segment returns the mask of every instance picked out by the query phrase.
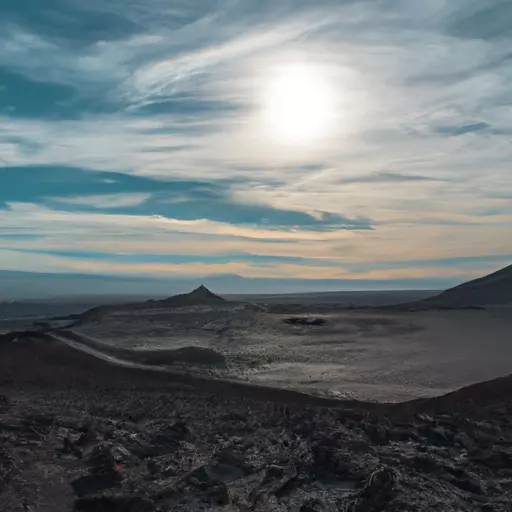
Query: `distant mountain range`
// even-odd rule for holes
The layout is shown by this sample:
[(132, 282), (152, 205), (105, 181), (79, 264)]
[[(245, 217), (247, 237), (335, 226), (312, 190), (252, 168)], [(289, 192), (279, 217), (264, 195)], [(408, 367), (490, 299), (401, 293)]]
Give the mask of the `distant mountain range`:
[[(225, 300), (207, 289), (210, 288), (221, 294), (230, 296), (234, 300), (259, 300), (265, 302), (315, 301), (316, 294), (319, 302), (361, 306), (368, 306), (415, 309), (474, 307), (512, 304), (512, 265), (488, 275), (451, 288), (452, 280), (442, 280), (434, 281), (438, 289), (449, 288), (440, 294), (427, 287), (433, 281), (415, 280), (400, 280), (388, 281), (366, 280), (251, 279), (233, 275), (226, 275), (202, 278), (162, 279), (136, 278), (79, 274), (52, 274), (0, 271), (0, 319), (43, 316), (63, 316), (75, 314), (94, 308), (118, 304), (139, 303), (152, 299), (170, 306), (177, 305), (212, 304)], [(379, 297), (387, 290), (402, 290), (394, 297)], [(359, 291), (362, 296), (350, 295), (351, 291)], [(198, 281), (203, 281), (204, 285), (198, 286)], [(256, 298), (252, 299), (247, 294), (252, 294)], [(330, 292), (333, 297), (325, 297)], [(269, 294), (279, 294), (278, 298)], [(194, 287), (193, 292), (186, 292)]]
[(454, 278), (425, 279), (362, 280), (352, 279), (287, 279), (249, 278), (231, 274), (211, 276), (185, 277), (169, 277), (163, 276), (158, 278), (98, 275), (90, 274), (59, 274), (4, 271), (0, 271), (0, 301), (80, 297), (116, 296), (123, 299), (163, 298), (182, 293), (198, 287), (201, 283), (220, 294), (289, 294), (311, 292), (366, 291), (391, 290), (437, 290), (446, 289), (461, 282)]
[(447, 290), (439, 295), (423, 300), (422, 304), (430, 306), (443, 307), (487, 306), (512, 304), (512, 265), (491, 274), (462, 284), (453, 288)]

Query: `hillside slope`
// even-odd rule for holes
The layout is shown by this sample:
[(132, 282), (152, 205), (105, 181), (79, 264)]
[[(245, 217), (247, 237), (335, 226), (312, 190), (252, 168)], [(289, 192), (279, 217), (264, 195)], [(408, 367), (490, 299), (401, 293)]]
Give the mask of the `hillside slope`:
[(275, 389), (255, 388), (214, 380), (185, 383), (167, 375), (116, 366), (57, 342), (30, 338), (0, 345), (0, 422), (2, 429), (0, 451), (0, 511), (34, 510), (38, 512), (163, 511), (273, 511), (330, 512), (345, 510), (354, 512), (411, 511), (473, 512), (478, 511), (510, 512), (512, 497), (509, 466), (512, 459), (511, 377), (484, 383), (435, 399), (396, 405), (351, 403), (321, 408)]
[(505, 305), (512, 304), (512, 265), (491, 274), (478, 279), (473, 280), (450, 289), (437, 296), (426, 299), (421, 303), (429, 306), (450, 307), (478, 306), (497, 305)]

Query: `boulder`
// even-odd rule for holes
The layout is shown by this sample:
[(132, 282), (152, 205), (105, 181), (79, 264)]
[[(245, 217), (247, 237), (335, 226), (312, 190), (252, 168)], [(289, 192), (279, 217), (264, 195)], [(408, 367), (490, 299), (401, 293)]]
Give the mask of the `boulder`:
[(359, 492), (350, 510), (353, 512), (379, 512), (385, 510), (388, 504), (396, 493), (399, 479), (398, 471), (392, 468), (386, 467), (382, 467), (372, 473), (366, 482), (364, 487)]
[(93, 448), (88, 460), (90, 468), (90, 473), (94, 475), (117, 476), (116, 465), (116, 460), (110, 448), (102, 443)]
[(321, 500), (317, 498), (313, 498), (306, 500), (302, 505), (299, 512), (323, 512), (327, 509), (325, 503)]

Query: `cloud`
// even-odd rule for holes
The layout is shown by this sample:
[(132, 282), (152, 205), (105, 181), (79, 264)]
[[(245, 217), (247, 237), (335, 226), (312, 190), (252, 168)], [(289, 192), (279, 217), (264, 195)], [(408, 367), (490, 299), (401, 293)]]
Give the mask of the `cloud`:
[(512, 5), (506, 0), (487, 0), (484, 6), (478, 2), (465, 2), (469, 7), (463, 11), (459, 11), (452, 21), (448, 26), (449, 33), (461, 38), (491, 40), (512, 37), (512, 28), (509, 21), (512, 17)]
[(262, 265), (250, 260), (212, 261), (194, 261), (194, 257), (178, 262), (161, 260), (146, 261), (142, 258), (138, 261), (112, 257), (105, 258), (98, 255), (82, 258), (72, 254), (37, 253), (5, 250), (0, 249), (0, 263), (6, 270), (27, 271), (35, 269), (39, 271), (66, 273), (83, 273), (91, 275), (108, 275), (133, 277), (133, 275), (164, 279), (193, 277), (224, 276), (226, 282), (239, 275), (243, 275), (252, 279), (268, 279), (283, 285), (288, 280), (298, 279), (303, 289), (316, 286), (320, 289), (346, 288), (352, 286), (367, 288), (396, 287), (417, 287), (432, 282), (436, 283), (444, 279), (462, 281), (466, 279), (478, 277), (489, 269), (489, 263), (484, 261), (483, 265), (473, 264), (464, 267), (459, 264), (455, 269), (445, 268), (434, 265), (415, 266), (413, 265), (394, 267), (390, 265), (377, 269), (351, 269), (339, 267), (326, 267), (275, 260), (271, 265)]
[(134, 95), (133, 99), (141, 101), (148, 97), (159, 97), (178, 83), (207, 71), (213, 66), (218, 66), (236, 59), (243, 59), (261, 51), (268, 50), (289, 42), (309, 32), (333, 23), (333, 16), (323, 12), (320, 16), (308, 17), (299, 17), (285, 23), (275, 23), (249, 30), (225, 42), (178, 54), (172, 58), (158, 61), (141, 68), (134, 76), (131, 85), (133, 90), (127, 92)]
[[(69, 211), (87, 211), (92, 208), (106, 213), (115, 208), (117, 212), (129, 215), (157, 216), (189, 221), (203, 219), (240, 225), (260, 225), (270, 229), (279, 228), (301, 230), (331, 231), (341, 229), (371, 229), (371, 221), (362, 217), (351, 218), (343, 214), (314, 210), (306, 212), (243, 201), (238, 203), (230, 193), (231, 187), (241, 180), (226, 180), (214, 182), (184, 180), (162, 181), (150, 177), (130, 176), (121, 173), (95, 172), (78, 168), (64, 167), (34, 166), (3, 168), (0, 172), (5, 181), (5, 187), (0, 192), (0, 202), (37, 203), (52, 208), (62, 209), (64, 204)], [(60, 195), (49, 196), (52, 192)]]
[[(303, 230), (269, 229), (263, 226), (238, 226), (206, 220), (186, 221), (149, 216), (120, 215), (116, 213), (76, 212), (52, 210), (35, 205), (18, 203), (3, 211), (0, 217), (0, 234), (39, 235), (37, 240), (9, 240), (10, 247), (42, 250), (46, 247), (56, 250), (65, 250), (144, 254), (202, 254), (245, 253), (259, 255), (337, 260), (340, 265), (359, 262), (371, 264), (372, 262), (444, 259), (463, 256), (507, 255), (511, 252), (507, 237), (499, 237), (509, 226), (512, 215), (503, 216), (491, 226), (486, 218), (473, 225), (458, 226), (458, 240), (453, 240), (453, 231), (450, 225), (425, 225), (419, 229), (414, 219), (398, 225), (382, 226), (376, 231), (354, 231), (344, 230), (323, 232)], [(408, 239), (407, 245), (400, 242), (403, 235)]]
[(251, 254), (246, 252), (190, 253), (176, 254), (160, 253), (152, 254), (147, 251), (135, 252), (96, 252), (91, 250), (53, 249), (49, 248), (31, 249), (19, 247), (15, 251), (25, 254), (37, 254), (65, 259), (79, 266), (86, 266), (87, 262), (98, 265), (105, 261), (109, 266), (116, 265), (120, 268), (152, 267), (156, 270), (168, 269), (207, 268), (214, 269), (218, 266), (230, 263), (251, 267), (254, 272), (260, 272), (259, 277), (265, 277), (278, 272), (282, 272), (284, 268), (300, 270), (304, 278), (327, 279), (390, 279), (424, 277), (428, 275), (435, 276), (436, 269), (439, 269), (439, 278), (443, 272), (445, 277), (454, 276), (456, 272), (463, 276), (471, 272), (476, 273), (480, 268), (482, 274), (494, 266), (505, 266), (512, 262), (512, 253), (494, 255), (457, 257), (441, 259), (413, 259), (406, 261), (382, 261), (374, 263), (348, 261), (341, 258), (330, 257), (312, 258), (292, 256)]
[(442, 126), (437, 128), (437, 131), (442, 134), (457, 136), (464, 135), (470, 133), (474, 133), (489, 129), (490, 125), (485, 122), (478, 122), (474, 123), (471, 123), (458, 126)]
[(370, 175), (365, 175), (343, 178), (339, 181), (346, 184), (359, 183), (400, 183), (430, 181), (437, 181), (437, 179), (426, 176), (410, 174), (405, 174), (393, 172), (383, 172), (370, 173)]
[(296, 227), (283, 229), (276, 229), (271, 226), (261, 225), (238, 225), (225, 222), (214, 221), (204, 218), (199, 218), (188, 220), (164, 217), (160, 215), (134, 215), (114, 213), (109, 214), (77, 212), (50, 209), (33, 204), (25, 203), (7, 203), (8, 209), (3, 211), (0, 221), (0, 228), (7, 228), (29, 226), (43, 226), (47, 229), (47, 233), (54, 233), (57, 226), (66, 227), (71, 230), (100, 230), (107, 236), (114, 234), (120, 229), (133, 228), (132, 233), (137, 234), (138, 230), (147, 229), (164, 234), (169, 233), (186, 233), (191, 235), (218, 236), (230, 236), (250, 239), (273, 240), (326, 240), (339, 238), (345, 229), (341, 227), (337, 230), (320, 230), (308, 228), (300, 229)]
[(138, 206), (147, 201), (152, 195), (145, 193), (135, 193), (133, 194), (110, 194), (90, 196), (78, 196), (63, 198), (49, 198), (55, 202), (79, 206), (86, 206), (98, 209), (114, 209)]
[[(510, 82), (512, 74), (506, 1), (492, 0), (482, 5), (470, 0), (390, 3), (322, 0), (318, 2), (256, 2), (224, 0), (89, 2), (50, 0), (29, 10), (18, 2), (7, 0), (0, 22), (0, 230), (12, 248), (67, 250), (71, 240), (82, 248), (86, 242), (106, 261), (118, 242), (125, 250), (158, 251), (191, 256), (180, 247), (189, 246), (203, 254), (218, 242), (220, 252), (234, 259), (241, 250), (260, 257), (306, 258), (314, 273), (334, 273), (330, 262), (375, 264), (414, 261), (506, 254), (511, 211), (506, 192), (512, 189), (510, 163), (512, 159)], [(336, 122), (331, 133), (317, 143), (287, 146), (274, 139), (261, 118), (268, 84), (277, 68), (294, 62), (311, 63), (339, 95), (335, 108)], [(286, 269), (276, 263), (276, 272), (303, 272), (302, 263), (288, 261)], [(447, 261), (443, 271), (456, 272)], [(40, 231), (43, 237), (26, 240)]]

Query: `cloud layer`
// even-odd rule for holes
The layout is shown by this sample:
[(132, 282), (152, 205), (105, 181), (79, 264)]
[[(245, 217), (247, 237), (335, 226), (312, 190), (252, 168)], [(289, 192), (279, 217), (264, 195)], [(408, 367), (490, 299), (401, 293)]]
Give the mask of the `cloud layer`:
[[(512, 126), (510, 5), (504, 1), (436, 0), (420, 3), (404, 1), (283, 1), (193, 0), (105, 1), (49, 0), (42, 5), (8, 0), (0, 8), (0, 267), (13, 270), (171, 275), (239, 274), (252, 277), (331, 279), (399, 279), (447, 276), (462, 280), (504, 265), (512, 255)], [(287, 145), (276, 140), (261, 121), (269, 83), (276, 71), (296, 62), (317, 70), (337, 95), (335, 122), (330, 132), (313, 144)]]

